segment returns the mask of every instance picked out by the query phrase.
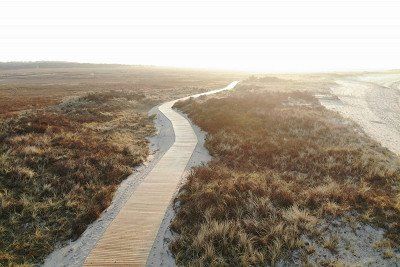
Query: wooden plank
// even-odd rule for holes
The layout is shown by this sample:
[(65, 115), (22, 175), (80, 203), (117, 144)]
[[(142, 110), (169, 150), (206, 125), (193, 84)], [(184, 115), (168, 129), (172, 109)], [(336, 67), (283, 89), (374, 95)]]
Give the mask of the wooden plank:
[[(197, 143), (197, 138), (188, 120), (172, 109), (173, 105), (177, 100), (161, 104), (159, 109), (172, 123), (175, 135), (175, 142), (146, 177), (127, 201), (116, 217), (111, 223), (85, 261), (84, 266), (114, 266), (118, 265), (129, 266), (144, 266), (157, 234), (167, 208), (175, 192)], [(232, 82), (225, 90), (233, 88), (236, 84)], [(214, 92), (218, 92), (222, 90), (215, 90)]]

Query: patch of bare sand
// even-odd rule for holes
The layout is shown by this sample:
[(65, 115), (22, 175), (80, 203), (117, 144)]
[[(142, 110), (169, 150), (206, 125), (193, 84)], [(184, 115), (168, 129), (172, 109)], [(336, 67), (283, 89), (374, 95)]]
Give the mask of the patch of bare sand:
[(321, 104), (332, 110), (337, 111), (345, 117), (351, 119), (360, 125), (368, 135), (396, 154), (400, 154), (400, 76), (399, 74), (368, 74), (360, 76), (336, 80), (337, 86), (331, 87), (331, 93), (338, 98), (321, 97), (320, 100)]

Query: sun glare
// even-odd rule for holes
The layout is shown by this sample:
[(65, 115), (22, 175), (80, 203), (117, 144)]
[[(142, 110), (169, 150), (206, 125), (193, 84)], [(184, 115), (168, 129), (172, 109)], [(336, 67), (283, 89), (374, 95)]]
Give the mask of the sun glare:
[(382, 69), (395, 68), (400, 58), (400, 18), (394, 7), (400, 4), (394, 1), (215, 1), (93, 1), (48, 1), (6, 0), (0, 2), (0, 61), (37, 60), (60, 60), (84, 62), (137, 64), (188, 67), (219, 68), (260, 71), (290, 71), (368, 69)]

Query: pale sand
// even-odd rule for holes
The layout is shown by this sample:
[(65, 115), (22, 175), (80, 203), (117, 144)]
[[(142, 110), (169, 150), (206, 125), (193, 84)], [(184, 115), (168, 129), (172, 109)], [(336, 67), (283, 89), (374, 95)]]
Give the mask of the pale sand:
[(320, 99), (321, 103), (329, 109), (337, 111), (345, 117), (350, 118), (361, 126), (367, 134), (387, 148), (397, 154), (400, 154), (400, 91), (399, 87), (400, 83), (400, 74), (367, 74), (335, 81), (338, 85), (331, 88), (331, 93), (338, 97), (338, 100), (330, 99)]

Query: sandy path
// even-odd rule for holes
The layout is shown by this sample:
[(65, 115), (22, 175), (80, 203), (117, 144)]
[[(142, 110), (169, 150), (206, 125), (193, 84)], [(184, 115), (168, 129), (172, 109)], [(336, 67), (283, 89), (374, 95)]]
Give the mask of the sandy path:
[(364, 129), (366, 133), (386, 147), (397, 154), (400, 154), (400, 78), (400, 74), (377, 74), (375, 75), (369, 74), (335, 81), (339, 85), (331, 88), (331, 92), (339, 98), (339, 100), (325, 99), (320, 100), (323, 105), (330, 109), (337, 111), (346, 117), (350, 118), (360, 125)]
[[(158, 108), (169, 120), (172, 124), (175, 135), (175, 141), (154, 167), (137, 187), (115, 218), (110, 224), (85, 261), (85, 266), (128, 265), (135, 265), (144, 266), (146, 262), (166, 211), (181, 179), (187, 165), (197, 144), (197, 138), (188, 120), (177, 112), (171, 108), (177, 101), (187, 99), (188, 97), (165, 103)], [(191, 96), (194, 97), (216, 93), (225, 90), (232, 89), (238, 82), (233, 82), (225, 88)]]

